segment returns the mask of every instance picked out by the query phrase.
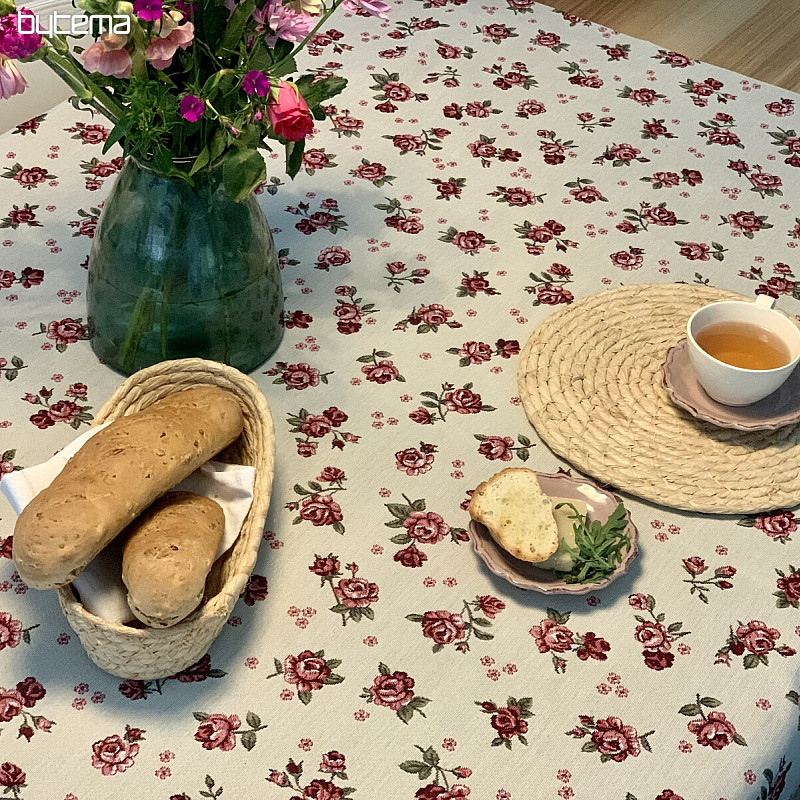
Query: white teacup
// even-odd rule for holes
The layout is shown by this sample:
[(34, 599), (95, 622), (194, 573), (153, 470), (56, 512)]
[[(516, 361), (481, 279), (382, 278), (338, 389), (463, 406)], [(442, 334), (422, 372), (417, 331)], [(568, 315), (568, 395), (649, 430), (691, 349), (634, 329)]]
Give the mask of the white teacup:
[[(750, 405), (766, 397), (779, 388), (788, 378), (800, 360), (800, 330), (788, 316), (773, 308), (775, 299), (766, 295), (759, 295), (754, 302), (744, 301), (724, 301), (712, 303), (699, 309), (690, 318), (687, 324), (688, 349), (691, 363), (700, 384), (711, 398), (725, 405), (736, 406)], [(771, 332), (779, 338), (788, 352), (788, 359), (785, 364), (771, 369), (750, 369), (734, 366), (709, 355), (697, 342), (696, 338), (702, 330), (716, 323), (748, 323)]]

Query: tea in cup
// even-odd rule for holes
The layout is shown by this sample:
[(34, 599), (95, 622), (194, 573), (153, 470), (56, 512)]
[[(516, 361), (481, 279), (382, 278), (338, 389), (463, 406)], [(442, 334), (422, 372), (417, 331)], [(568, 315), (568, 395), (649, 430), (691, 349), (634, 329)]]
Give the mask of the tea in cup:
[(800, 330), (790, 318), (773, 308), (776, 299), (760, 294), (755, 301), (724, 301), (712, 303), (696, 311), (688, 320), (687, 329), (689, 357), (699, 383), (711, 398), (725, 405), (736, 406), (750, 405), (766, 397), (776, 390), (787, 380), (800, 360)]

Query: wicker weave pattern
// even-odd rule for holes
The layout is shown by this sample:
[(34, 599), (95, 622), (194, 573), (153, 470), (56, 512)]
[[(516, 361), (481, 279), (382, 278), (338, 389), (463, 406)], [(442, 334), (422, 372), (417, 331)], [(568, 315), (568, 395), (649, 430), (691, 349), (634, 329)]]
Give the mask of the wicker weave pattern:
[(554, 314), (535, 330), (521, 353), (517, 387), (528, 417), (540, 436), (554, 452), (599, 481), (656, 503), (686, 510), (721, 514), (754, 513), (800, 504), (800, 425), (790, 425), (775, 431), (744, 432), (720, 428), (698, 420), (671, 403), (661, 385), (660, 366), (669, 348), (683, 336), (689, 316), (700, 307), (712, 301), (747, 298), (711, 287), (675, 284), (622, 287), (585, 298)]
[(59, 601), (66, 617), (92, 660), (101, 668), (120, 677), (143, 680), (167, 677), (189, 666), (203, 656), (227, 620), (254, 567), (269, 506), (274, 469), (274, 429), (271, 414), (264, 395), (252, 379), (231, 367), (200, 359), (185, 359), (165, 362), (144, 369), (125, 380), (99, 411), (93, 424), (98, 424), (141, 410), (170, 393), (210, 384), (231, 391), (240, 400), (244, 417), (244, 430), (238, 440), (216, 458), (222, 460), (256, 467), (253, 503), (234, 546), (216, 563), (208, 580), (205, 602), (183, 621), (168, 629), (139, 629), (107, 622), (89, 613), (77, 600), (70, 586), (58, 589)]

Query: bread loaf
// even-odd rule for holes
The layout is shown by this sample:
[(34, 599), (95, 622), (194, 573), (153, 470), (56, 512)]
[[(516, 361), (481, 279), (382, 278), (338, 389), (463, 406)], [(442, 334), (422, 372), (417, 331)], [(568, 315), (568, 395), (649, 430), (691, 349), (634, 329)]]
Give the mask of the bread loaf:
[(39, 493), (22, 511), (15, 526), (12, 555), (20, 575), (31, 588), (50, 589), (69, 583), (99, 552), (149, 505), (238, 437), (243, 427), (243, 417), (239, 402), (233, 394), (219, 388), (206, 386), (173, 393), (139, 412), (117, 419), (86, 442), (47, 489)]
[(137, 619), (152, 627), (170, 627), (183, 619), (197, 607), (203, 598), (206, 579), (223, 536), (225, 521), (222, 507), (212, 499), (189, 492), (178, 491), (167, 493), (136, 518), (123, 534), (122, 579), (128, 591), (128, 605)]
[(553, 555), (558, 548), (559, 541), (557, 525), (550, 499), (542, 492), (535, 472), (525, 468), (507, 468), (477, 487), (470, 501), (469, 512), (473, 519), (484, 524), (497, 544), (518, 559), (530, 562), (541, 562)]

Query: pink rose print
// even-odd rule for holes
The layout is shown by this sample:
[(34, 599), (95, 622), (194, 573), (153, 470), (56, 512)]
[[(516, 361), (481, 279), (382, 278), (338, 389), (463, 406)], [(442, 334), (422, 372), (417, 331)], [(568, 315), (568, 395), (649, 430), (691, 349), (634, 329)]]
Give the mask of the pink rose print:
[(639, 614), (634, 615), (638, 624), (635, 629), (634, 638), (642, 645), (644, 662), (647, 667), (656, 671), (661, 671), (673, 666), (675, 656), (672, 650), (672, 642), (691, 633), (683, 630), (683, 622), (675, 622), (665, 625), (665, 617), (663, 613), (655, 614), (656, 602), (652, 595), (637, 594), (629, 596), (629, 603), (633, 608), (648, 612), (650, 620)]
[(7, 689), (0, 687), (0, 722), (9, 722), (16, 716), (22, 712), (24, 699), (20, 692), (16, 690)]
[(781, 633), (760, 620), (752, 620), (745, 624), (740, 621), (736, 627), (730, 626), (727, 640), (725, 645), (717, 651), (715, 663), (730, 666), (731, 662), (731, 654), (735, 656), (743, 656), (743, 665), (745, 669), (756, 668), (759, 664), (768, 665), (769, 661), (768, 654), (774, 651), (783, 657), (794, 656), (797, 652), (794, 647), (776, 644), (781, 637)]
[(275, 665), (276, 671), (267, 677), (268, 679), (282, 674), (286, 683), (297, 688), (299, 698), (305, 706), (312, 700), (312, 692), (320, 690), (323, 686), (341, 683), (345, 679), (334, 671), (342, 662), (338, 659), (326, 659), (324, 650), (315, 651), (305, 650), (296, 655), (288, 655), (282, 663), (275, 658)]
[(12, 797), (16, 798), (19, 797), (18, 790), (26, 787), (26, 773), (18, 766), (10, 762), (4, 762), (0, 764), (0, 786), (5, 787), (4, 794), (11, 790)]
[(491, 701), (475, 701), (475, 705), (479, 707), (483, 713), (490, 715), (490, 724), (496, 735), (491, 742), (492, 746), (502, 745), (511, 751), (513, 739), (526, 747), (528, 743), (525, 735), (528, 731), (528, 724), (526, 720), (533, 716), (532, 710), (532, 697), (524, 697), (517, 699), (509, 697), (505, 706), (500, 706)]
[(571, 631), (563, 625), (560, 625), (551, 619), (544, 619), (540, 624), (532, 627), (530, 633), (533, 638), (540, 653), (544, 653), (551, 652), (558, 653), (567, 651), (571, 649), (573, 644), (573, 635)]
[(241, 729), (241, 719), (236, 715), (226, 715), (217, 713), (207, 714), (203, 712), (193, 712), (193, 716), (200, 724), (194, 736), (195, 740), (201, 743), (203, 749), (210, 750), (218, 749), (226, 753), (235, 748), (237, 743), (236, 736), (240, 737), (241, 744), (247, 751), (252, 750), (257, 741), (257, 732), (266, 728), (266, 725), (262, 725), (260, 717), (249, 710), (246, 715), (247, 729)]
[(321, 383), (328, 384), (328, 377), (332, 372), (323, 373), (318, 369), (304, 362), (293, 364), (277, 360), (275, 367), (264, 371), (264, 375), (277, 376), (272, 383), (285, 385), (287, 391), (294, 390), (300, 391), (317, 386)]
[(23, 629), (22, 624), (19, 620), (15, 619), (7, 612), (0, 612), (0, 652), (7, 647), (12, 648), (17, 647), (23, 639)]
[(311, 522), (314, 526), (319, 527), (327, 525), (334, 525), (340, 522), (343, 518), (341, 507), (333, 498), (331, 495), (318, 495), (305, 498), (301, 503), (299, 514), (301, 519)]
[(579, 720), (580, 724), (566, 734), (577, 739), (589, 736), (589, 740), (581, 747), (583, 752), (599, 752), (601, 764), (608, 761), (623, 762), (629, 757), (638, 757), (643, 749), (651, 752), (648, 739), (655, 731), (650, 731), (644, 734), (639, 734), (633, 726), (627, 725), (618, 717), (612, 716), (596, 720), (590, 716), (580, 715)]
[(776, 606), (779, 608), (785, 608), (790, 606), (794, 608), (800, 607), (800, 571), (790, 564), (788, 573), (782, 570), (776, 568), (776, 572), (779, 576), (776, 583), (778, 591), (773, 593), (777, 597)]
[(404, 671), (392, 671), (386, 664), (380, 663), (378, 667), (379, 673), (374, 679), (371, 687), (365, 688), (360, 697), (370, 703), (388, 708), (394, 711), (404, 724), (408, 724), (415, 713), (426, 716), (421, 709), (429, 703), (429, 699), (419, 696), (414, 692), (415, 680)]
[(461, 614), (454, 614), (445, 610), (428, 611), (423, 614), (421, 621), (423, 636), (432, 640), (435, 644), (443, 646), (451, 643), (466, 636), (466, 624)]
[(784, 510), (777, 510), (771, 513), (760, 514), (754, 517), (749, 517), (739, 520), (738, 524), (747, 527), (755, 527), (777, 542), (784, 543), (791, 541), (791, 534), (797, 531), (797, 521), (793, 512)]
[(434, 544), (445, 538), (451, 532), (449, 527), (439, 513), (428, 511), (412, 511), (402, 523), (411, 539), (415, 540), (419, 543)]
[(207, 750), (218, 749), (225, 751), (231, 751), (236, 745), (234, 733), (241, 725), (241, 719), (236, 715), (227, 715), (215, 713), (205, 716), (193, 738), (201, 743), (203, 748)]
[(417, 476), (429, 472), (432, 468), (435, 459), (434, 454), (436, 450), (434, 446), (421, 443), (419, 449), (411, 447), (395, 453), (396, 464), (396, 468), (410, 476)]
[[(490, 620), (479, 615), (483, 609), (480, 596), (471, 601), (464, 601), (461, 613), (453, 613), (444, 609), (427, 611), (422, 614), (408, 614), (406, 620), (420, 624), (423, 636), (433, 641), (433, 652), (438, 654), (446, 645), (454, 644), (457, 651), (467, 653), (470, 649), (469, 640), (473, 637), (483, 641), (490, 640), (494, 637), (486, 629), (492, 626)], [(488, 607), (495, 608), (489, 601), (497, 599), (486, 596)]]
[(588, 661), (589, 659), (603, 661), (607, 659), (611, 644), (591, 631), (582, 635), (571, 630), (567, 625), (570, 618), (570, 612), (559, 612), (555, 609), (547, 608), (548, 616), (529, 630), (540, 653), (550, 653), (554, 669), (558, 673), (565, 673), (567, 666), (567, 661), (562, 654), (574, 651), (580, 661)]
[(714, 750), (720, 750), (733, 743), (744, 746), (748, 744), (742, 735), (738, 733), (732, 722), (728, 720), (725, 713), (717, 711), (704, 712), (704, 708), (716, 708), (721, 705), (721, 701), (711, 697), (702, 697), (698, 694), (694, 703), (687, 704), (678, 711), (681, 715), (693, 717), (698, 715), (701, 719), (694, 719), (687, 724), (688, 731), (696, 736), (698, 744), (705, 747), (710, 747)]
[(349, 609), (359, 608), (363, 609), (378, 601), (378, 585), (360, 578), (353, 577), (340, 580), (338, 584), (333, 590), (335, 597), (339, 603)]
[(134, 765), (134, 760), (140, 749), (139, 744), (126, 742), (120, 735), (112, 735), (93, 743), (92, 748), (92, 755), (91, 762), (92, 766), (101, 771), (104, 776), (109, 776), (124, 772)]

